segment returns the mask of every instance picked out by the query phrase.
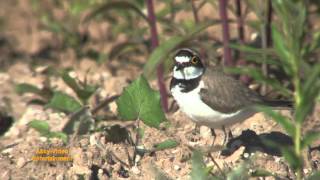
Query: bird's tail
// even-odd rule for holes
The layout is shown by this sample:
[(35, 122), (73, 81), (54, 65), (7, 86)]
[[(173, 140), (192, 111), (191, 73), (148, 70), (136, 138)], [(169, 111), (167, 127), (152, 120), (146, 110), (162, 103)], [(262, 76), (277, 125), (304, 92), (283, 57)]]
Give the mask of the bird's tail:
[(293, 102), (288, 100), (265, 100), (264, 103), (265, 105), (277, 108), (284, 109), (292, 109), (293, 107)]

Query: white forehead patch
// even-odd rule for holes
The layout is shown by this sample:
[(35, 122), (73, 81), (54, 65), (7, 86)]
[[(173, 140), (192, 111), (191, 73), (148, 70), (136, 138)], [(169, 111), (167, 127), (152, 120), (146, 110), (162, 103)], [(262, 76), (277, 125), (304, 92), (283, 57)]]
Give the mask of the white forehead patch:
[(181, 63), (185, 63), (190, 61), (190, 57), (186, 56), (177, 56), (176, 58), (175, 56), (175, 61)]

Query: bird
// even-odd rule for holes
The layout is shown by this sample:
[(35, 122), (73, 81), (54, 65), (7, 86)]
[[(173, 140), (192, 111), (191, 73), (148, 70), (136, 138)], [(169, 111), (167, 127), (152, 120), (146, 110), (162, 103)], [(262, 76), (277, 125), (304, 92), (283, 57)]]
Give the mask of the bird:
[(259, 112), (255, 107), (258, 105), (268, 106), (274, 108), (292, 108), (292, 102), (287, 100), (270, 100), (260, 95), (256, 92), (245, 85), (240, 81), (225, 73), (221, 67), (206, 65), (197, 52), (189, 48), (180, 48), (174, 56), (174, 63), (173, 72), (170, 84), (170, 90), (172, 95), (182, 112), (184, 112), (196, 125), (196, 127), (202, 126), (206, 126), (210, 128), (213, 136), (216, 137), (214, 129), (223, 129), (225, 135), (224, 144), (227, 140), (228, 136), (224, 128), (244, 121), (255, 114)]

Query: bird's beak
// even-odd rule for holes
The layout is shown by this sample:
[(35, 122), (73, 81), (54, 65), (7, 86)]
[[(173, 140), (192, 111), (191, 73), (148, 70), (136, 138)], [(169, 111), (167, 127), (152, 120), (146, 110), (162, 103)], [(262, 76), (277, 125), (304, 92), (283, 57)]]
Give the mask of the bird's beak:
[(175, 67), (176, 66), (177, 67), (176, 70), (181, 70), (186, 66), (182, 63), (176, 63)]

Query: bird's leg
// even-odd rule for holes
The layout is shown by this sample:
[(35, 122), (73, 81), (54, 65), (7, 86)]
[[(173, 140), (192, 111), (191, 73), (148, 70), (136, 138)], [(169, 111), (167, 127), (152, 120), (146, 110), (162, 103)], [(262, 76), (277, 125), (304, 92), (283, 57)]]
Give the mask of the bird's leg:
[(226, 130), (225, 126), (222, 126), (223, 134), (224, 132), (224, 137), (223, 144), (221, 145), (226, 145), (226, 143), (227, 143), (229, 139), (229, 135), (226, 131)]
[(234, 138), (231, 130), (229, 129), (228, 135), (229, 139), (227, 140), (232, 139)]
[(213, 138), (212, 147), (214, 144), (217, 136), (214, 129), (212, 128), (210, 128), (211, 132), (211, 134)]
[(195, 127), (192, 132), (193, 135), (199, 135), (200, 133), (200, 126), (196, 124)]

